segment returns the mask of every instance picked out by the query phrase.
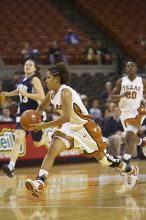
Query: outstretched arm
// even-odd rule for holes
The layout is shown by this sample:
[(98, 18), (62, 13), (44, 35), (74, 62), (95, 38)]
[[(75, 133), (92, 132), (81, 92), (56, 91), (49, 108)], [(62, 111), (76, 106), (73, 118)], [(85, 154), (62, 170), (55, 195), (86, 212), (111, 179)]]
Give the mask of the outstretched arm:
[(38, 107), (37, 110), (38, 111), (41, 113), (50, 105), (50, 101), (51, 99), (50, 98), (51, 92), (49, 91), (44, 99)]
[(10, 92), (1, 92), (1, 96), (6, 96), (4, 97), (8, 96), (6, 97), (13, 96), (17, 96), (18, 94), (17, 88), (16, 90), (14, 90)]

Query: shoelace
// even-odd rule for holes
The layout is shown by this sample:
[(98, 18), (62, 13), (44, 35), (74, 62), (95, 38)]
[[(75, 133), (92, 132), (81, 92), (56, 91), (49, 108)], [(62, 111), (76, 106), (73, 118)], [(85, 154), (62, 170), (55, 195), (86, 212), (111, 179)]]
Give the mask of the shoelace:
[(131, 183), (131, 176), (130, 174), (127, 178), (127, 181), (130, 186)]

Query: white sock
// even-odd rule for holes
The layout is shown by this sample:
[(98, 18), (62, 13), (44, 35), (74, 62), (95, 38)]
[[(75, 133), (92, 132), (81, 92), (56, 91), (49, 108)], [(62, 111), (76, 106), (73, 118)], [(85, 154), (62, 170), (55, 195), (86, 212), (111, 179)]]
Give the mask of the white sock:
[(9, 170), (13, 170), (15, 167), (15, 163), (12, 161), (10, 161), (8, 165), (8, 167), (11, 169)]
[(138, 144), (139, 145), (141, 145), (143, 140), (141, 137), (140, 140)]
[(123, 156), (124, 159), (127, 160), (131, 159), (131, 155), (130, 154), (126, 154), (126, 152)]
[(39, 173), (39, 177), (43, 176), (44, 174), (47, 178), (48, 174), (48, 171), (43, 169), (40, 169)]

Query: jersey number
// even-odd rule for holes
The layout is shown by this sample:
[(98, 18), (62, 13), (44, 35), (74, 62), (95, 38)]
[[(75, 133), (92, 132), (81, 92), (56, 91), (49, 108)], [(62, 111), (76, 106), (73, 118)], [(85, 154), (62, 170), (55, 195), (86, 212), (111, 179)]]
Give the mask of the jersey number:
[[(29, 97), (23, 96), (19, 94), (20, 99), (20, 103), (27, 103), (28, 102), (28, 98)], [(27, 91), (27, 87), (24, 85), (20, 84), (18, 87), (18, 92), (19, 90), (19, 89)]]
[(131, 92), (129, 92), (126, 96), (126, 98), (131, 99), (136, 99), (137, 93), (138, 92), (133, 91)]
[(19, 96), (20, 98), (20, 102), (23, 103), (27, 103), (28, 101), (28, 97), (20, 95)]

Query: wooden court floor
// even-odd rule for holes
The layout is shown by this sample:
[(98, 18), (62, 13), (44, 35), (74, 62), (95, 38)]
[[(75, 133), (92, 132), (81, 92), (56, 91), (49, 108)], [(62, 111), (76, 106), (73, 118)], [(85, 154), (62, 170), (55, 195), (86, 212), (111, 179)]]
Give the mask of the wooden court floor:
[(25, 180), (29, 177), (34, 178), (40, 168), (25, 168), (16, 170), (14, 179), (10, 179), (3, 174), (2, 170), (0, 170), (0, 220), (15, 220), (13, 219), (22, 220), (104, 220), (146, 220), (146, 161), (135, 161), (134, 163), (139, 165), (140, 169), (140, 172), (138, 184), (132, 192), (128, 193), (124, 193), (120, 192), (123, 179), (117, 172), (109, 168), (102, 167), (96, 163), (83, 163), (77, 164), (57, 165), (52, 169), (52, 174), (48, 180), (46, 188), (39, 199), (33, 197), (25, 188)]

